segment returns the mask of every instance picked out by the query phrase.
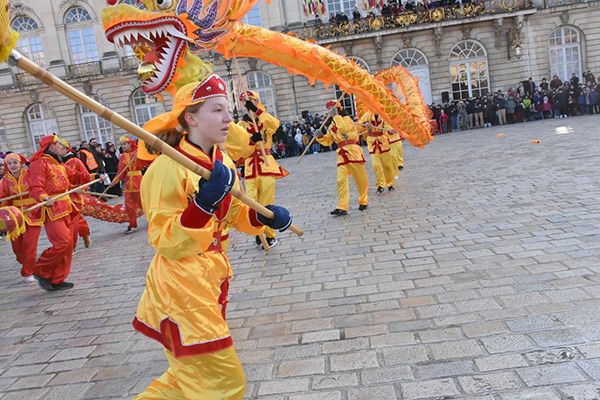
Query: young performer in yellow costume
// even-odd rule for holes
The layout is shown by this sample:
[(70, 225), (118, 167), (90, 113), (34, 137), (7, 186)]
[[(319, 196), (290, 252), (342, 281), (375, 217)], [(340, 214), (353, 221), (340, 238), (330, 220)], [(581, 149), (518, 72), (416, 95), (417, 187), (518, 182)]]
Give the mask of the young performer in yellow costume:
[(358, 130), (366, 137), (369, 152), (371, 156), (372, 166), (376, 179), (377, 192), (382, 193), (386, 187), (390, 191), (394, 190), (395, 175), (397, 166), (395, 165), (391, 150), (388, 131), (389, 127), (387, 123), (381, 119), (379, 115), (366, 111), (359, 120)]
[[(258, 93), (251, 91), (240, 94), (240, 99), (248, 112), (238, 124), (248, 132), (250, 145), (254, 147), (254, 152), (245, 158), (245, 183), (247, 195), (263, 205), (274, 204), (275, 194), (275, 181), (288, 175), (288, 172), (279, 166), (271, 154), (271, 149), (274, 135), (279, 127), (280, 123), (277, 119), (267, 112), (259, 100)], [(265, 232), (268, 245), (272, 247), (278, 244), (273, 229), (266, 227)], [(260, 144), (262, 140), (266, 158), (264, 160)], [(260, 244), (260, 239), (256, 237), (256, 244)]]
[(402, 171), (404, 167), (403, 154), (403, 150), (402, 139), (398, 132), (392, 130), (388, 133), (390, 133), (389, 141), (390, 141), (391, 149), (394, 165), (399, 169), (397, 170)]
[(330, 146), (335, 142), (337, 146), (337, 180), (338, 204), (335, 210), (330, 213), (332, 215), (346, 215), (349, 204), (349, 176), (352, 175), (359, 193), (359, 210), (362, 211), (368, 208), (368, 179), (366, 169), (364, 165), (366, 161), (362, 149), (358, 143), (359, 135), (353, 121), (346, 113), (336, 101), (329, 101), (326, 106), (331, 116), (320, 131), (315, 132), (316, 136), (318, 142), (325, 146)]
[(160, 155), (148, 169), (142, 180), (141, 189), (142, 206), (149, 223), (148, 234), (150, 243), (157, 253), (152, 262), (146, 278), (146, 287), (142, 295), (133, 324), (136, 330), (163, 344), (170, 368), (135, 399), (185, 399), (242, 400), (246, 388), (243, 370), (234, 350), (231, 336), (225, 319), (229, 284), (232, 274), (232, 267), (221, 247), (221, 231), (225, 224), (253, 236), (262, 233), (266, 224), (275, 229), (285, 230), (291, 223), (291, 218), (285, 207), (267, 206), (276, 214), (273, 220), (266, 219), (229, 194), (232, 186), (240, 187), (234, 164), (216, 145), (226, 140), (231, 120), (229, 113), (225, 82), (213, 73), (200, 83), (189, 83), (177, 91), (172, 110), (149, 121), (144, 128), (159, 136), (183, 154), (213, 172), (210, 179), (206, 181), (166, 156)]

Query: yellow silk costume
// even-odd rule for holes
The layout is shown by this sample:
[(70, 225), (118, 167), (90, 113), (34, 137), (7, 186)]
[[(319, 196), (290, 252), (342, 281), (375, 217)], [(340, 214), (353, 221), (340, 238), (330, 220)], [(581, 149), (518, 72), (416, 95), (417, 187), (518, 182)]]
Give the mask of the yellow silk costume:
[(388, 124), (379, 117), (375, 118), (375, 115), (367, 111), (362, 116), (359, 120), (359, 124), (365, 124), (369, 123), (377, 128), (371, 130), (363, 125), (358, 125), (357, 128), (366, 138), (368, 146), (368, 150), (371, 156), (372, 166), (376, 179), (376, 187), (390, 187), (394, 186), (397, 167), (394, 163), (393, 156), (391, 152), (391, 148), (388, 131), (383, 129), (390, 129)]
[(392, 155), (394, 163), (394, 165), (396, 168), (404, 166), (403, 155), (403, 150), (402, 139), (398, 132), (394, 132), (389, 138), (390, 142)]
[[(221, 249), (220, 242), (222, 227), (227, 224), (242, 232), (252, 235), (263, 233), (263, 228), (252, 225), (249, 207), (229, 194), (204, 228), (196, 229), (181, 226), (180, 219), (197, 190), (200, 177), (162, 154), (157, 158), (147, 171), (142, 181), (141, 192), (143, 208), (149, 223), (148, 234), (150, 243), (157, 253), (152, 262), (146, 278), (146, 288), (141, 298), (133, 324), (136, 330), (158, 341), (177, 358), (215, 352), (233, 346), (225, 318), (229, 282), (232, 276), (231, 264)], [(216, 156), (222, 154), (217, 148), (213, 152), (213, 160), (204, 152), (190, 143), (184, 138), (177, 149), (210, 167)], [(228, 155), (222, 155), (224, 164), (230, 168), (236, 168)], [(240, 187), (237, 178), (235, 186)]]
[(337, 115), (333, 117), (333, 122), (329, 127), (327, 133), (320, 138), (316, 138), (318, 142), (325, 146), (330, 146), (335, 142), (338, 146), (337, 151), (337, 178), (338, 204), (336, 208), (347, 211), (349, 203), (349, 185), (348, 180), (350, 175), (352, 175), (359, 193), (359, 205), (368, 205), (368, 179), (365, 166), (364, 167), (365, 159), (362, 149), (358, 143), (359, 136), (354, 123), (349, 116), (343, 116)]
[[(268, 167), (263, 156), (259, 142), (253, 145), (250, 141), (250, 136), (256, 132), (255, 127), (251, 120), (245, 117), (237, 124), (247, 132), (246, 137), (248, 145), (253, 146), (253, 152), (245, 157), (245, 183), (247, 195), (262, 205), (273, 205), (275, 197), (275, 180), (287, 176), (288, 172), (279, 166), (271, 154), (271, 149), (273, 141), (273, 136), (279, 127), (280, 123), (276, 118), (261, 109), (256, 112), (257, 117), (256, 124), (259, 131), (263, 139), (263, 144), (268, 162)], [(275, 231), (269, 227), (265, 227), (265, 233), (268, 238), (275, 238)]]

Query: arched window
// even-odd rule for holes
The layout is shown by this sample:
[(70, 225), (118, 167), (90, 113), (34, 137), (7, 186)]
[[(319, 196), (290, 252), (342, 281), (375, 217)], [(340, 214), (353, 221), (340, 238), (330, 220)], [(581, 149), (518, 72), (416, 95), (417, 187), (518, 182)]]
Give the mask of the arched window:
[[(346, 112), (350, 115), (355, 115), (355, 99), (354, 95), (346, 93), (341, 99), (340, 103)], [(361, 67), (370, 73), (370, 68), (368, 64), (363, 60), (357, 57), (348, 57), (355, 62)], [(337, 84), (335, 87), (335, 100), (339, 99), (342, 94), (342, 92)]]
[(582, 75), (581, 50), (581, 43), (579, 30), (569, 27), (560, 27), (552, 32), (549, 38), (549, 46), (550, 76), (556, 75), (563, 80), (569, 80), (574, 72), (578, 78)]
[(245, 24), (257, 26), (261, 27), (261, 21), (259, 9), (259, 5), (257, 2), (242, 19), (242, 20)]
[[(107, 120), (99, 116), (95, 113), (80, 105), (78, 107), (81, 118), (84, 131), (85, 140), (88, 141), (92, 138), (96, 138), (100, 144), (104, 144), (108, 142), (114, 142), (112, 124)], [(106, 107), (106, 104), (104, 100), (98, 96), (92, 96), (93, 99)]]
[(54, 111), (50, 107), (43, 103), (36, 103), (28, 108), (26, 113), (30, 132), (34, 149), (37, 150), (39, 142), (44, 136), (58, 133), (58, 125), (56, 120)]
[(330, 15), (338, 12), (342, 12), (350, 19), (351, 19), (354, 8), (356, 4), (356, 0), (327, 0), (327, 9)]
[(266, 108), (267, 112), (274, 116), (276, 116), (275, 100), (271, 77), (266, 73), (259, 71), (250, 71), (247, 75), (249, 90), (256, 91), (259, 95), (260, 101)]
[(466, 99), (470, 97), (479, 97), (485, 95), (490, 92), (490, 86), (488, 72), (487, 53), (482, 45), (474, 41), (461, 41), (451, 49), (450, 56), (450, 70), (453, 100)]
[(11, 26), (15, 31), (19, 32), (20, 36), (17, 45), (18, 50), (26, 57), (40, 66), (44, 66), (44, 55), (42, 47), (41, 39), (39, 32), (35, 32), (39, 29), (37, 22), (33, 19), (27, 16), (19, 16), (14, 19)]
[(131, 99), (134, 111), (136, 122), (137, 125), (142, 127), (151, 119), (163, 113), (164, 109), (163, 102), (159, 101), (152, 102), (150, 98), (145, 94), (141, 88), (139, 88), (133, 92)]
[(395, 55), (391, 62), (391, 66), (402, 66), (415, 77), (418, 78), (418, 85), (426, 104), (432, 104), (432, 99), (431, 84), (429, 67), (427, 58), (424, 53), (416, 49), (403, 49)]
[(97, 61), (99, 60), (96, 42), (92, 25), (92, 19), (88, 11), (81, 7), (76, 7), (67, 11), (64, 21), (66, 25), (69, 25), (67, 29), (67, 35), (73, 64), (79, 64)]

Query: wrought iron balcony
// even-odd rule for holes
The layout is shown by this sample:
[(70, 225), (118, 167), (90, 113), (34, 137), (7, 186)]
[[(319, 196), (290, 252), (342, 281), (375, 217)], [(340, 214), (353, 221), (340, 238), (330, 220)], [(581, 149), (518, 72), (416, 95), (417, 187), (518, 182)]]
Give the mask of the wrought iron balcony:
[(95, 62), (91, 62), (71, 65), (68, 67), (69, 71), (69, 78), (78, 78), (98, 75), (102, 74), (101, 61), (97, 61)]
[(298, 37), (305, 40), (310, 39), (317, 40), (334, 37), (383, 30), (413, 25), (476, 17), (482, 15), (504, 13), (514, 11), (534, 8), (533, 0), (489, 0), (469, 3), (465, 2), (461, 5), (441, 6), (427, 9), (421, 4), (416, 9), (406, 10), (395, 14), (376, 16), (372, 15), (357, 21), (348, 21), (323, 24), (319, 19), (293, 32)]
[(122, 57), (122, 68), (127, 71), (130, 70), (136, 70), (141, 63), (140, 59), (138, 57), (134, 56), (124, 56), (126, 57)]
[(15, 82), (17, 87), (27, 86), (30, 85), (41, 84), (42, 82), (29, 73), (23, 72), (24, 73), (19, 73), (15, 75)]

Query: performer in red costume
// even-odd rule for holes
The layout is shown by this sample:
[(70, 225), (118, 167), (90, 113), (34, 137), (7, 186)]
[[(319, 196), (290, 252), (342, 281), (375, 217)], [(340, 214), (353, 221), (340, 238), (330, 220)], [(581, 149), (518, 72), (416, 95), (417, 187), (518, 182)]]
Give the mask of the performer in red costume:
[(71, 186), (70, 181), (77, 182), (81, 179), (77, 171), (67, 167), (62, 162), (62, 157), (67, 155), (67, 149), (56, 135), (49, 135), (42, 138), (39, 145), (40, 149), (30, 158), (31, 164), (28, 171), (29, 191), (32, 198), (40, 202), (49, 200), (42, 209), (42, 218), (48, 238), (52, 246), (44, 251), (37, 261), (33, 270), (34, 276), (42, 289), (47, 291), (71, 289), (74, 284), (65, 281), (70, 271), (73, 251), (73, 244), (71, 231), (72, 215), (74, 208), (72, 200), (68, 196), (55, 200), (51, 197), (67, 192)]
[(129, 224), (125, 233), (132, 233), (137, 227), (138, 210), (142, 208), (140, 193), (140, 188), (142, 177), (142, 170), (150, 165), (151, 161), (147, 161), (137, 158), (137, 144), (128, 136), (121, 136), (120, 143), (124, 153), (120, 156), (119, 163), (119, 167), (116, 177), (108, 187), (112, 187), (124, 179), (125, 185), (124, 194), (125, 192), (125, 205), (127, 214), (129, 218)]
[[(23, 235), (20, 235), (11, 241), (13, 251), (16, 256), (18, 262), (22, 265), (21, 274), (24, 278), (25, 282), (34, 282), (33, 269), (36, 262), (37, 250), (37, 246), (42, 224), (41, 215), (41, 209), (38, 209), (24, 214), (26, 229)], [(11, 153), (4, 160), (4, 164), (6, 172), (4, 176), (0, 181), (0, 198), (9, 197), (29, 191), (29, 186), (27, 180), (27, 170), (23, 167), (27, 161), (25, 157), (19, 154)], [(13, 206), (18, 208), (22, 211), (36, 203), (36, 201), (29, 195), (23, 195), (11, 200), (4, 201), (0, 206)]]

